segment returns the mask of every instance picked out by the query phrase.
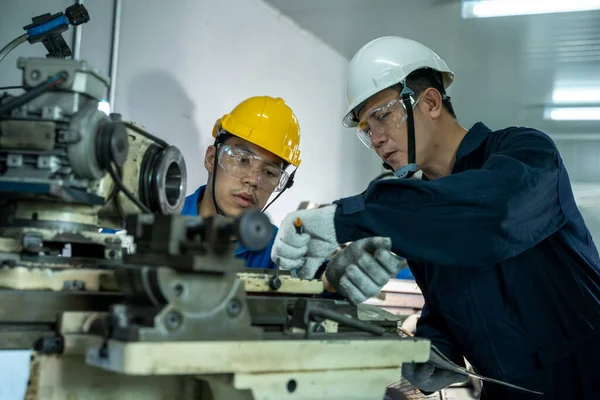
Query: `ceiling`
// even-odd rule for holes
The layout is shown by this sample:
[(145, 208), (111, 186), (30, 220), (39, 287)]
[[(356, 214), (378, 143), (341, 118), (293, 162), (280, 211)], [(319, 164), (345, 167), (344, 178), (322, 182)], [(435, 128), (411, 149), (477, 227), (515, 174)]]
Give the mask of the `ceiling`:
[[(593, 157), (600, 152), (600, 142), (596, 139), (600, 130), (600, 121), (551, 121), (544, 118), (546, 106), (551, 105), (553, 91), (556, 86), (582, 85), (586, 87), (596, 86), (600, 91), (600, 11), (463, 20), (460, 0), (265, 0), (270, 4), (295, 21), (299, 26), (315, 35), (349, 60), (362, 45), (377, 37), (391, 35), (408, 37), (427, 45), (439, 54), (456, 74), (456, 80), (450, 91), (460, 122), (467, 127), (480, 120), (494, 129), (513, 125), (530, 126), (551, 134), (568, 135), (595, 134), (596, 138), (570, 143), (577, 149), (568, 151), (574, 158), (564, 162), (576, 169), (588, 160), (577, 156), (579, 147), (584, 147), (590, 152), (590, 146), (598, 147), (589, 154)], [(600, 164), (596, 169), (587, 173), (586, 181), (591, 176), (600, 179)], [(560, 144), (569, 143), (563, 139)]]

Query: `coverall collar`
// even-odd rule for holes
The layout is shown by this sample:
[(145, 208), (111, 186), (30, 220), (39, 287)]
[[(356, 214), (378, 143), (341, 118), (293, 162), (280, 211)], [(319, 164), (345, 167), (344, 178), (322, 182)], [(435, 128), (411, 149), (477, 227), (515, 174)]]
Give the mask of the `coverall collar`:
[(482, 144), (487, 138), (492, 131), (485, 125), (481, 122), (477, 122), (469, 129), (458, 148), (456, 156), (455, 168), (459, 161), (463, 158), (479, 148)]
[[(492, 131), (484, 124), (481, 122), (476, 122), (468, 131), (458, 147), (454, 167), (453, 165), (452, 174), (456, 171), (457, 166), (462, 159), (472, 153), (480, 147)], [(423, 175), (421, 180), (429, 181), (430, 179)]]

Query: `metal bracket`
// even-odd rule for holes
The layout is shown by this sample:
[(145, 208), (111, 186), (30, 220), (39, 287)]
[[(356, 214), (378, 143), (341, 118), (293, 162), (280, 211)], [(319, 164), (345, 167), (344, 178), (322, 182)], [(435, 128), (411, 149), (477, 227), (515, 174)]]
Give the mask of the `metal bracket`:
[(33, 232), (28, 232), (23, 235), (22, 240), (23, 251), (33, 254), (38, 254), (44, 250), (43, 243), (43, 237), (41, 234)]

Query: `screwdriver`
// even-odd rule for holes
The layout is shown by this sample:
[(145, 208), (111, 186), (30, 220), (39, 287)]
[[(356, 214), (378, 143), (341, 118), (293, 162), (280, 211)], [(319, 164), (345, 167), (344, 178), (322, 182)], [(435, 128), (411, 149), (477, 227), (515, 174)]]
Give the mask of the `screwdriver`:
[(295, 229), (298, 235), (303, 233), (303, 226), (301, 221), (300, 218), (297, 218), (295, 222)]
[(268, 286), (273, 290), (278, 290), (281, 286), (282, 284), (280, 279), (279, 278), (280, 262), (280, 258), (278, 257), (276, 261), (276, 268), (275, 275), (270, 278), (268, 282)]

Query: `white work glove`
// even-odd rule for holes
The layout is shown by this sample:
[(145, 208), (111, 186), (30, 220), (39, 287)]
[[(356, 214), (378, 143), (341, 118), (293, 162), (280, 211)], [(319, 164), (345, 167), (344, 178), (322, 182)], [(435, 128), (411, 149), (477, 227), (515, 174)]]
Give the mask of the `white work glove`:
[[(283, 269), (292, 270), (292, 274), (302, 279), (312, 279), (323, 262), (336, 251), (338, 245), (334, 223), (334, 217), (337, 206), (332, 205), (321, 208), (295, 211), (286, 216), (280, 226), (272, 248), (271, 259)], [(299, 235), (296, 229), (296, 221), (299, 217), (301, 222), (303, 233)]]
[(414, 386), (424, 392), (435, 392), (443, 389), (455, 383), (463, 383), (467, 381), (468, 377), (451, 371), (440, 369), (429, 363), (406, 363), (402, 365), (402, 376)]
[(383, 286), (388, 282), (391, 276), (395, 276), (402, 267), (400, 261), (391, 251), (392, 242), (390, 238), (380, 237), (372, 237), (359, 240), (352, 243), (346, 248), (334, 256), (328, 263), (325, 275), (330, 284), (351, 303), (358, 304), (378, 294)]

